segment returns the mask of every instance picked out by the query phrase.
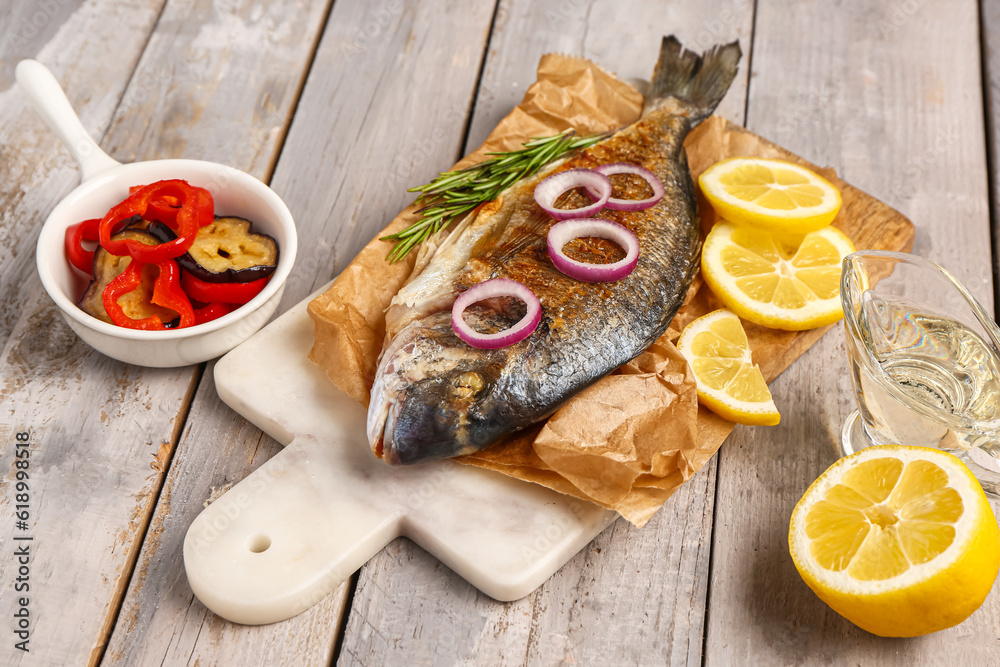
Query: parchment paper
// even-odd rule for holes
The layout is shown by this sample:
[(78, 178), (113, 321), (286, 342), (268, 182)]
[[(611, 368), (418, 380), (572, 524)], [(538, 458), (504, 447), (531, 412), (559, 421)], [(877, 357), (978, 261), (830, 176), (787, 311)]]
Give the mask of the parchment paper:
[[(487, 468), (616, 510), (633, 523), (641, 527), (670, 496), (714, 455), (734, 426), (697, 404), (693, 375), (673, 344), (686, 323), (722, 305), (697, 278), (669, 331), (640, 356), (571, 399), (545, 423), (534, 426), (485, 451), (457, 459), (463, 463)], [(309, 357), (345, 392), (366, 406), (384, 336), (383, 311), (414, 269), (420, 270), (437, 246), (429, 242), (419, 255), (391, 265), (384, 261), (392, 245), (377, 239), (413, 223), (415, 206), (410, 206), (360, 252), (326, 292), (308, 304), (316, 338)], [(549, 53), (540, 60), (537, 79), (520, 103), (494, 130), (483, 145), (459, 163), (459, 167), (482, 160), (486, 151), (515, 150), (529, 137), (548, 136), (571, 128), (584, 135), (618, 128), (639, 119), (643, 95), (589, 61)], [(821, 169), (750, 132), (715, 115), (690, 133), (685, 145), (693, 178), (717, 161), (734, 156), (778, 157), (815, 169), (841, 190), (844, 204), (834, 223), (851, 238), (857, 248), (911, 249), (913, 224), (895, 210), (841, 181), (831, 169)], [(769, 383), (830, 328), (797, 333), (772, 330), (744, 322), (754, 358)], [(703, 234), (715, 223), (715, 213), (699, 193)]]

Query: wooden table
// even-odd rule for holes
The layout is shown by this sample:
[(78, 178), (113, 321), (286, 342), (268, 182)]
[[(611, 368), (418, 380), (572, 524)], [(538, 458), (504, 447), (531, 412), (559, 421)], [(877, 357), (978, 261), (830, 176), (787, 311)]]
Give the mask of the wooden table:
[[(256, 628), (231, 624), (209, 612), (191, 595), (180, 558), (183, 535), (213, 491), (240, 480), (278, 451), (279, 445), (220, 402), (212, 383), (213, 363), (163, 371), (124, 365), (93, 352), (65, 326), (36, 276), (33, 250), (41, 222), (79, 179), (76, 166), (13, 84), (18, 59), (34, 56), (53, 70), (92, 135), (119, 161), (185, 156), (228, 163), (266, 180), (291, 208), (303, 242), (281, 313), (336, 275), (366, 241), (411, 199), (404, 188), (425, 181), (476, 146), (522, 96), (541, 54), (552, 51), (582, 55), (625, 77), (648, 77), (661, 35), (674, 32), (692, 49), (739, 38), (745, 53), (739, 76), (719, 112), (816, 163), (834, 166), (845, 179), (900, 210), (917, 224), (915, 252), (945, 264), (989, 307), (996, 301), (990, 202), (998, 196), (990, 171), (1000, 148), (992, 131), (1000, 89), (1000, 73), (991, 48), (1000, 37), (1000, 2), (896, 0), (865, 2), (715, 0), (680, 2), (364, 0), (165, 0), (6, 0), (0, 8), (0, 457), (0, 663), (15, 665), (282, 665), (558, 664), (597, 665), (1000, 664), (1000, 592), (961, 626), (920, 639), (887, 641), (861, 631), (825, 607), (800, 580), (788, 555), (785, 535), (792, 507), (811, 482), (833, 461), (840, 426), (853, 404), (842, 334), (835, 328), (771, 387), (784, 416), (779, 428), (737, 428), (713, 461), (680, 490), (642, 530), (620, 519), (529, 597), (508, 604), (490, 600), (404, 538), (394, 542), (318, 605), (290, 621)], [(14, 457), (16, 434), (26, 430), (31, 442), (30, 654), (15, 650)]]

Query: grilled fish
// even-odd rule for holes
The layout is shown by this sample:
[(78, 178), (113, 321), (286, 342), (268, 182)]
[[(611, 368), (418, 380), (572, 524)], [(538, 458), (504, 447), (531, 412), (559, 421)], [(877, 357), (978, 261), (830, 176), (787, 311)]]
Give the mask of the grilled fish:
[[(375, 454), (390, 464), (409, 464), (481, 451), (511, 433), (550, 416), (566, 400), (636, 356), (663, 334), (680, 306), (698, 268), (699, 230), (696, 197), (682, 142), (691, 129), (712, 113), (734, 79), (741, 53), (738, 43), (715, 47), (700, 56), (683, 48), (674, 36), (664, 38), (641, 119), (586, 150), (521, 181), (459, 223), (435, 253), (427, 267), (400, 290), (386, 312), (387, 335), (372, 389), (367, 424), (368, 438)], [(605, 210), (599, 216), (623, 224), (639, 238), (640, 254), (635, 271), (617, 282), (583, 283), (558, 272), (547, 256), (546, 235), (553, 221), (534, 202), (533, 190), (540, 181), (558, 170), (629, 161), (654, 172), (664, 184), (665, 195), (653, 208), (632, 212)], [(509, 278), (523, 283), (539, 298), (543, 309), (542, 322), (528, 338), (508, 347), (492, 350), (477, 349), (464, 343), (451, 328), (451, 308), (457, 296), (474, 285), (491, 278)], [(514, 299), (499, 299), (467, 309), (465, 318), (477, 330), (490, 333), (508, 328), (524, 314), (524, 304)], [(606, 262), (620, 260), (622, 249), (603, 239), (578, 239), (565, 248), (584, 261)], [(627, 182), (625, 198), (644, 199), (644, 182)], [(591, 202), (583, 193), (569, 193), (565, 206), (575, 208)]]

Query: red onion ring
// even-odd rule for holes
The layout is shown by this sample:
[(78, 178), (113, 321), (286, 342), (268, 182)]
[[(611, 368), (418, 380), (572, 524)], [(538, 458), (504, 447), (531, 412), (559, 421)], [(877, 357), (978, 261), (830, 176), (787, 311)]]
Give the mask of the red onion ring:
[[(526, 286), (514, 280), (499, 278), (482, 282), (472, 287), (457, 298), (452, 309), (452, 325), (455, 332), (463, 341), (474, 347), (482, 349), (495, 349), (508, 346), (527, 338), (537, 327), (541, 319), (541, 304), (537, 297)], [(494, 334), (485, 334), (477, 332), (468, 325), (462, 317), (465, 310), (474, 303), (499, 296), (510, 296), (522, 300), (527, 306), (527, 311), (524, 317), (512, 327)]]
[[(624, 226), (609, 220), (593, 218), (564, 220), (550, 227), (547, 238), (549, 256), (556, 268), (569, 277), (586, 282), (610, 282), (619, 280), (630, 274), (636, 266), (639, 254), (639, 244), (636, 236)], [(565, 255), (562, 249), (570, 240), (582, 237), (596, 237), (610, 240), (620, 245), (626, 252), (625, 258), (616, 262), (605, 264), (592, 264), (576, 261)]]
[[(600, 165), (593, 170), (607, 177), (616, 174), (631, 174), (639, 176), (647, 182), (653, 191), (653, 195), (647, 199), (639, 200), (631, 200), (609, 197), (604, 206), (610, 210), (631, 211), (644, 210), (653, 207), (664, 195), (664, 188), (658, 177), (648, 170), (635, 164), (622, 162), (623, 163), (611, 163)], [(592, 199), (601, 200), (601, 192), (587, 187), (587, 193)]]
[[(586, 217), (595, 214), (603, 208), (610, 197), (612, 189), (610, 181), (605, 175), (590, 169), (570, 169), (552, 175), (541, 181), (534, 190), (534, 197), (539, 206), (552, 217), (558, 220)], [(578, 187), (583, 187), (595, 190), (591, 197), (597, 200), (594, 204), (575, 209), (560, 209), (555, 207), (556, 200), (564, 193)]]

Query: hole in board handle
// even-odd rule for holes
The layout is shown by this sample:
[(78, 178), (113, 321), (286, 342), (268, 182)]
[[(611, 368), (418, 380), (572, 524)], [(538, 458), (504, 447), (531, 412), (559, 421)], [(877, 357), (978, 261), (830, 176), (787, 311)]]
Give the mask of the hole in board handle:
[(249, 539), (248, 548), (252, 553), (261, 553), (267, 550), (271, 545), (271, 541), (269, 537), (265, 535), (257, 535)]

